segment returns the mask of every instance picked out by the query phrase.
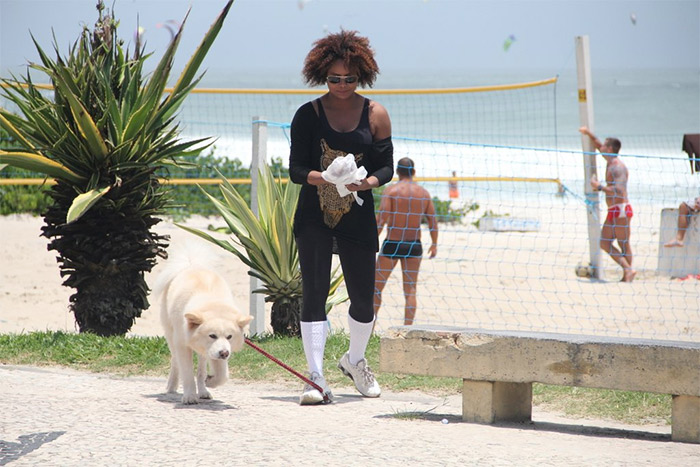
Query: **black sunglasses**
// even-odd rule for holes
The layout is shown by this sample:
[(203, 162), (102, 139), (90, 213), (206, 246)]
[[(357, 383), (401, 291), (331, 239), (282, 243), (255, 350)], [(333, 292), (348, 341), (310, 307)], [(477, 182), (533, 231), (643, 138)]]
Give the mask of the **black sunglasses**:
[(328, 76), (327, 78), (327, 82), (333, 84), (339, 84), (343, 79), (346, 84), (352, 84), (357, 82), (358, 80), (358, 76), (354, 76), (350, 75), (352, 76)]

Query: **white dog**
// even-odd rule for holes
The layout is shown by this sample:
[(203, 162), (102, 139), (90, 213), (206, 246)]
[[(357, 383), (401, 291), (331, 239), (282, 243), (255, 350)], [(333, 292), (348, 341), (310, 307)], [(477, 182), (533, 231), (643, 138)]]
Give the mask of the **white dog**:
[[(219, 274), (199, 264), (208, 263), (206, 251), (193, 244), (188, 244), (183, 251), (174, 251), (154, 287), (153, 296), (161, 298), (161, 320), (171, 355), (171, 366), (167, 386), (167, 393), (176, 393), (181, 379), (183, 386), (182, 404), (197, 404), (199, 399), (211, 399), (208, 387), (217, 387), (228, 380), (228, 359), (231, 353), (240, 351), (244, 344), (244, 328), (252, 321), (252, 316), (241, 314), (235, 305), (232, 293), (225, 281)], [(193, 351), (198, 355), (196, 386), (194, 374)], [(207, 363), (214, 374), (207, 377)]]

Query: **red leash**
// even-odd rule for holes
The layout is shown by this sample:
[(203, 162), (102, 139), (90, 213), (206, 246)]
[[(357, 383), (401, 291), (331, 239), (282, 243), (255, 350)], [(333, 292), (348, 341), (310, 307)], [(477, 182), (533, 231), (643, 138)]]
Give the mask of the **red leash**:
[(328, 396), (325, 392), (324, 389), (303, 375), (282, 362), (278, 359), (259, 347), (254, 344), (247, 338), (245, 338), (245, 343), (269, 359), (276, 363), (280, 366), (296, 376), (317, 390), (323, 395), (323, 399), (324, 403), (329, 403), (331, 402)]

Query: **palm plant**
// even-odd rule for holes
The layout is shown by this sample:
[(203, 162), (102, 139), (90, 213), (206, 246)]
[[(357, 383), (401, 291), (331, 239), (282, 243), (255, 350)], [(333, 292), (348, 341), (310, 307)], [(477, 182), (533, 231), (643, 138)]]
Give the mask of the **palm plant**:
[(19, 110), (19, 115), (0, 108), (0, 124), (22, 149), (0, 151), (0, 162), (54, 177), (57, 183), (50, 190), (52, 204), (44, 215), (43, 235), (50, 239), (49, 249), (56, 252), (64, 284), (76, 290), (70, 298), (70, 306), (80, 330), (106, 336), (125, 334), (148, 305), (148, 287), (143, 277), (155, 264), (157, 256), (164, 257), (168, 239), (151, 231), (168, 203), (168, 195), (162, 188), (156, 173), (168, 164), (178, 163), (183, 156), (197, 153), (205, 139), (181, 142), (175, 114), (185, 98), (202, 77), (195, 75), (221, 27), (233, 1), (229, 0), (190, 59), (171, 92), (164, 94), (185, 21), (181, 25), (153, 72), (146, 78), (143, 69), (147, 58), (138, 38), (131, 54), (117, 37), (117, 22), (99, 0), (97, 4), (98, 20), (91, 32), (87, 26), (64, 58), (54, 43), (57, 59), (50, 58), (33, 38), (41, 63), (29, 65), (48, 77), (53, 87), (52, 95), (33, 82), (29, 74), (22, 78), (3, 79), (3, 93)]
[[(178, 226), (221, 247), (235, 255), (250, 268), (249, 274), (261, 280), (262, 287), (252, 292), (265, 294), (265, 302), (272, 302), (271, 323), (274, 334), (298, 336), (300, 332), (300, 315), (302, 303), (302, 286), (297, 249), (293, 233), (292, 220), (301, 186), (275, 180), (269, 168), (265, 165), (260, 172), (257, 194), (258, 216), (251, 210), (246, 201), (222, 175), (220, 188), (223, 196), (223, 202), (203, 191), (223, 218), (232, 234), (231, 241), (218, 239), (206, 232), (183, 225)], [(326, 313), (334, 306), (347, 300), (347, 292), (339, 287), (344, 277), (335, 270), (326, 304)]]

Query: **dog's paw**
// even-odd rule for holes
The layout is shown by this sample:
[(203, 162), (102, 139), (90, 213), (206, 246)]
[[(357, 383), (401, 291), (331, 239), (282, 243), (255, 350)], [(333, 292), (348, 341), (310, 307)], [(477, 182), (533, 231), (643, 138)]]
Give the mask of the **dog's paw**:
[(205, 382), (206, 386), (212, 388), (217, 387), (225, 383), (228, 379), (226, 375), (208, 375)]
[(182, 404), (188, 405), (197, 404), (198, 402), (198, 398), (196, 394), (184, 394), (182, 398)]
[(200, 391), (199, 396), (200, 399), (212, 399), (212, 396), (210, 392), (206, 390), (202, 391)]

